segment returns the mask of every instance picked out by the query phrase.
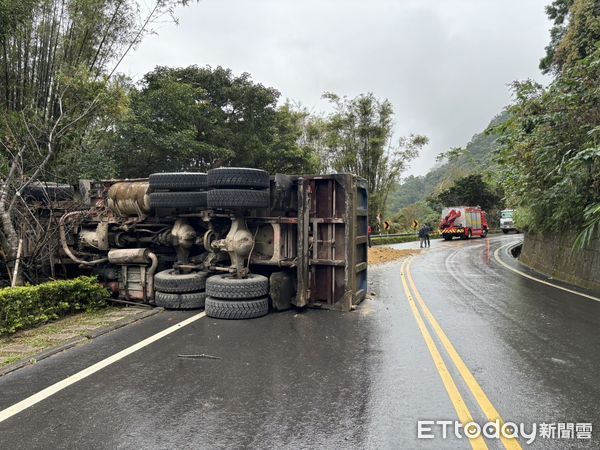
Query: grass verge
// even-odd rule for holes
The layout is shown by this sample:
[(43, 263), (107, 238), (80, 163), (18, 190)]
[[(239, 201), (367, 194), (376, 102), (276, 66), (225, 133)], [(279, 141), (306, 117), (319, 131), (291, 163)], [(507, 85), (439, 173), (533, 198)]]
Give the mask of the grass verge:
[(8, 336), (0, 337), (0, 368), (7, 366), (23, 359), (32, 357), (48, 349), (65, 343), (75, 338), (82, 337), (95, 330), (106, 327), (122, 319), (140, 313), (143, 309), (135, 308), (126, 308), (109, 306), (101, 309), (88, 311), (65, 317), (54, 322), (30, 329), (20, 331)]

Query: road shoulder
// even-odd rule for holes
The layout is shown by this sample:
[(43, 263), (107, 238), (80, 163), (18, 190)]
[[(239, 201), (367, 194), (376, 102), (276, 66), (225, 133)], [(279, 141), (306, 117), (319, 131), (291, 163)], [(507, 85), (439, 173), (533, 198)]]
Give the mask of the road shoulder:
[(494, 252), (494, 256), (497, 262), (505, 268), (523, 277), (534, 281), (578, 296), (590, 300), (600, 302), (600, 298), (593, 292), (557, 279), (534, 269), (525, 264), (517, 258), (515, 258), (510, 254), (510, 250), (515, 246), (519, 245), (520, 241), (514, 241), (497, 248)]
[(0, 338), (0, 377), (31, 364), (34, 364), (44, 359), (110, 332), (158, 313), (163, 308), (134, 308), (108, 307), (108, 308), (67, 317), (55, 322), (49, 323), (36, 328), (17, 332), (13, 335)]

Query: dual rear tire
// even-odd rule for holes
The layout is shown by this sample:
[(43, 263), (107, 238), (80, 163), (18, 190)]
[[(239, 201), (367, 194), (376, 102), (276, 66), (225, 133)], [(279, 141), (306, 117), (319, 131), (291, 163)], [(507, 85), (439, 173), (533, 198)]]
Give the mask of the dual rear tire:
[(207, 280), (206, 289), (207, 296), (205, 304), (205, 311), (207, 316), (220, 319), (247, 319), (260, 317), (266, 315), (269, 310), (269, 301), (268, 297), (269, 289), (269, 279), (261, 275), (253, 274), (248, 274), (247, 278), (239, 279), (230, 274), (223, 274), (211, 277)]
[(205, 307), (205, 301), (207, 296), (205, 290), (208, 273), (204, 272), (179, 273), (173, 269), (170, 269), (157, 273), (154, 278), (155, 294), (155, 305), (167, 309), (185, 310), (188, 309), (196, 309)]
[(207, 296), (205, 306), (206, 315), (213, 318), (235, 320), (256, 318), (264, 316), (268, 314), (269, 308), (268, 297), (264, 297), (256, 299), (246, 300), (235, 300), (237, 301), (218, 299)]
[(207, 173), (181, 172), (151, 174), (149, 178), (150, 194), (150, 204), (153, 209), (195, 210), (208, 208), (213, 209), (261, 209), (270, 207), (270, 177), (268, 172), (259, 169), (245, 168), (224, 167), (211, 170)]
[(207, 203), (209, 208), (222, 209), (257, 209), (268, 208), (270, 205), (270, 177), (267, 171), (257, 169), (245, 168), (224, 167), (207, 171), (207, 184), (210, 189), (207, 196)]
[(203, 209), (207, 208), (207, 174), (203, 173), (189, 172), (173, 172), (171, 173), (154, 173), (149, 176), (150, 200), (150, 207), (156, 210), (186, 210), (184, 211)]

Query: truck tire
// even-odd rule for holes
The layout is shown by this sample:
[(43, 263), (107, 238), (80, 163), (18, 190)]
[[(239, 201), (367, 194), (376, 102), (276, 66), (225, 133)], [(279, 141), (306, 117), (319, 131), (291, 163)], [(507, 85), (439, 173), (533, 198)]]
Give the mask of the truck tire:
[(260, 190), (237, 189), (216, 189), (208, 191), (207, 196), (208, 208), (242, 208), (246, 209), (267, 208), (270, 206), (270, 194), (268, 190), (258, 191)]
[(209, 296), (206, 299), (205, 308), (206, 316), (221, 319), (247, 319), (261, 317), (267, 314), (269, 309), (268, 297), (264, 297), (251, 300), (235, 301), (216, 299)]
[(270, 177), (268, 172), (259, 169), (227, 167), (209, 170), (207, 176), (208, 186), (212, 188), (243, 188), (266, 189), (270, 187)]
[(509, 230), (505, 229), (502, 230), (503, 234), (508, 234)]
[(173, 269), (169, 269), (157, 273), (154, 277), (154, 286), (156, 291), (167, 293), (173, 293), (178, 294), (194, 292), (199, 292), (205, 290), (208, 273), (206, 272), (178, 273)]
[(206, 291), (208, 296), (216, 299), (233, 300), (258, 298), (268, 295), (269, 289), (269, 282), (267, 277), (255, 274), (248, 274), (246, 278), (240, 279), (230, 274), (223, 274), (210, 277), (206, 282)]
[(207, 192), (193, 191), (191, 192), (152, 192), (150, 195), (150, 205), (152, 209), (163, 208), (206, 208), (207, 204)]
[(196, 292), (179, 294), (156, 291), (155, 294), (155, 305), (168, 309), (195, 309), (202, 308), (205, 306), (206, 292)]
[(173, 172), (169, 173), (154, 173), (149, 176), (149, 186), (152, 191), (158, 191), (162, 190), (169, 191), (184, 191), (205, 190), (207, 187), (207, 176), (205, 173), (183, 172)]
[(451, 235), (443, 235), (443, 239), (446, 241), (448, 241), (452, 240), (453, 236)]

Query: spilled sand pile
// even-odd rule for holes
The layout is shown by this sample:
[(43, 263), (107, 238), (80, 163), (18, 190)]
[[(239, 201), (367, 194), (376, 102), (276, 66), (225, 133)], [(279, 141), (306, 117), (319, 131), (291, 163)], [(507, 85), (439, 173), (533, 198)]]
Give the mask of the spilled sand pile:
[(368, 253), (368, 261), (370, 265), (374, 265), (381, 264), (402, 259), (414, 255), (419, 254), (421, 250), (411, 249), (395, 249), (387, 247), (375, 247), (369, 248)]

